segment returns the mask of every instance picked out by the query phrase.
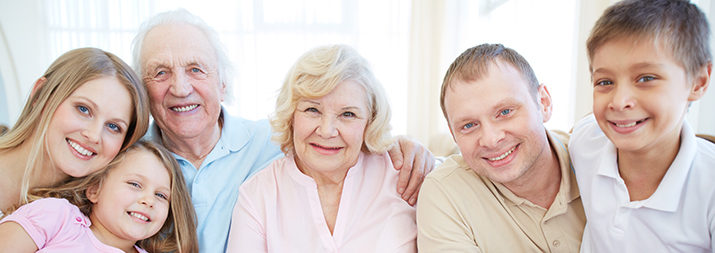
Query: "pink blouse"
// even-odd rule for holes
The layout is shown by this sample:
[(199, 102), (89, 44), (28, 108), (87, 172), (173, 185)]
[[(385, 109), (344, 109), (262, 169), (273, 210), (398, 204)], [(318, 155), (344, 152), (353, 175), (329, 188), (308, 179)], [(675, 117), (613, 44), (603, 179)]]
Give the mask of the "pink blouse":
[(325, 220), (319, 198), (315, 181), (298, 170), (292, 157), (287, 157), (277, 160), (248, 180), (240, 187), (238, 200), (234, 209), (228, 243), (227, 252), (416, 252), (416, 236), (415, 209), (399, 197), (396, 188), (398, 174), (386, 152), (380, 155), (360, 153), (357, 164), (349, 169), (345, 179), (333, 235), (331, 235)]

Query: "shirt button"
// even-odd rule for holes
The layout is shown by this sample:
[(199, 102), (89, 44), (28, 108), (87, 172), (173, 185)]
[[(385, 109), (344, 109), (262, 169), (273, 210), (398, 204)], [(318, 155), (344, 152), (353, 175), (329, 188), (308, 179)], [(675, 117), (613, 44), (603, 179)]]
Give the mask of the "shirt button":
[(76, 221), (78, 222), (82, 222), (82, 218), (80, 217), (76, 217)]
[(554, 240), (552, 244), (554, 247), (559, 247), (560, 245), (560, 241), (558, 240)]

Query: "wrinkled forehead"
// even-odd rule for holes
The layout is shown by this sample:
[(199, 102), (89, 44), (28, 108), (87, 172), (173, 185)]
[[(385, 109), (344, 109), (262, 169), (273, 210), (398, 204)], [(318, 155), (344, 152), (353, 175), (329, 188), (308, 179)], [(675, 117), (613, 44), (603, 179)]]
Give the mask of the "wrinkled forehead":
[(170, 24), (168, 25), (160, 25), (150, 30), (145, 37), (140, 55), (142, 65), (144, 69), (150, 70), (160, 66), (166, 67), (185, 66), (192, 64), (198, 64), (204, 66), (217, 66), (216, 52), (205, 33), (192, 25), (186, 24)]

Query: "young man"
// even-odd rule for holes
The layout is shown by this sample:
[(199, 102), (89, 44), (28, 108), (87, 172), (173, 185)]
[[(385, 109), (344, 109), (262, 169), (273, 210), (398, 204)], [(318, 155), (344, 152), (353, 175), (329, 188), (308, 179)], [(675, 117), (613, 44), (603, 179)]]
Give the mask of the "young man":
[(539, 84), (531, 68), (524, 58), (516, 52), (499, 44), (483, 44), (467, 50), (452, 63), (442, 84), (441, 105), (453, 137), (462, 152), (449, 158), (425, 179), (417, 205), (418, 245), (420, 252), (578, 252), (585, 221), (582, 205), (566, 147), (568, 136), (546, 130), (543, 124), (551, 117), (551, 98), (545, 86)]
[(708, 86), (712, 66), (709, 43), (710, 33), (706, 17), (698, 8), (687, 1), (675, 0), (650, 0), (646, 1), (623, 1), (608, 8), (597, 22), (587, 42), (594, 92), (593, 115), (583, 119), (575, 125), (570, 144), (571, 152), (588, 222), (584, 233), (582, 252), (712, 252), (714, 248), (715, 214), (715, 145), (696, 137), (691, 127), (684, 119), (690, 103), (702, 98)]

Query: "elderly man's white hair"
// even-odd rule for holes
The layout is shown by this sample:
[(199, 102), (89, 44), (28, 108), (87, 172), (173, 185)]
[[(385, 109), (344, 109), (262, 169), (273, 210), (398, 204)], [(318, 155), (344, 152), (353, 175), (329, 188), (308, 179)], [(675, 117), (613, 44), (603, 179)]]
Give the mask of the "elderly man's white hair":
[(132, 42), (133, 67), (136, 73), (143, 79), (143, 75), (140, 55), (145, 38), (149, 31), (155, 27), (161, 25), (184, 24), (192, 25), (197, 28), (205, 34), (216, 55), (218, 73), (221, 82), (226, 85), (226, 90), (225, 103), (230, 104), (233, 102), (233, 79), (234, 69), (223, 45), (220, 41), (217, 31), (206, 23), (203, 19), (190, 13), (185, 9), (181, 8), (179, 9), (160, 13), (142, 23), (140, 27), (137, 35)]

